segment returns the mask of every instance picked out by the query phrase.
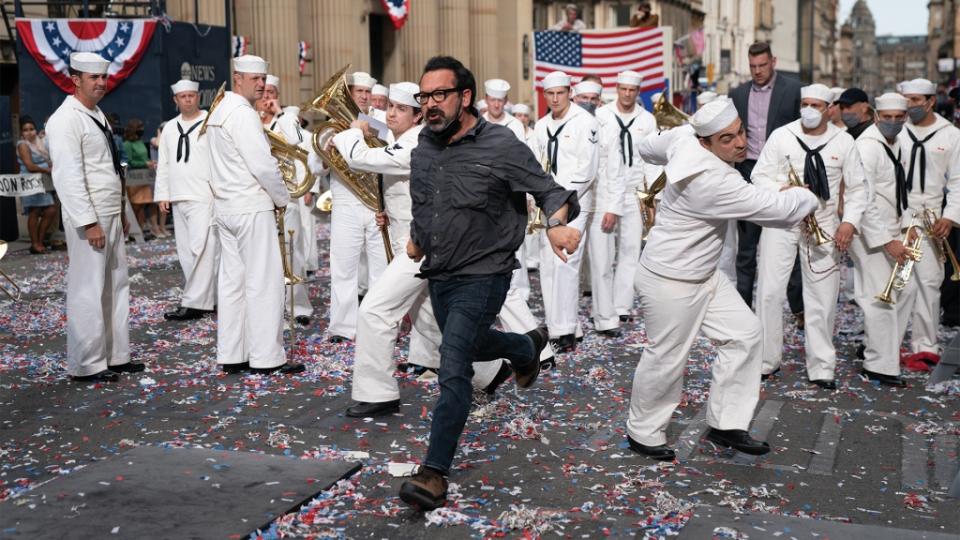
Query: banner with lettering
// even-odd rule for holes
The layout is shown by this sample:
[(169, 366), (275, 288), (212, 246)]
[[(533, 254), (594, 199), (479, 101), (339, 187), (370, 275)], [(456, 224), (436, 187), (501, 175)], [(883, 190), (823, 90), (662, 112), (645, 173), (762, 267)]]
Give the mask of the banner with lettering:
[(17, 173), (15, 174), (6, 174), (0, 175), (0, 196), (11, 197), (22, 197), (45, 192), (52, 189), (52, 182), (48, 174), (36, 173), (23, 174)]

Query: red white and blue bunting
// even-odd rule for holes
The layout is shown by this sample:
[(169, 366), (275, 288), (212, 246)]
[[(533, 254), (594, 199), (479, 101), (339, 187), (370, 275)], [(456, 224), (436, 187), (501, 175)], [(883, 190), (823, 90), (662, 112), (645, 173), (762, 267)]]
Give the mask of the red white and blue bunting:
[(383, 6), (387, 12), (395, 28), (399, 30), (405, 24), (410, 12), (410, 0), (381, 0)]
[(74, 87), (68, 73), (69, 57), (72, 52), (94, 52), (111, 62), (108, 71), (107, 92), (111, 91), (135, 70), (148, 46), (156, 26), (156, 21), (151, 19), (17, 19), (16, 24), (17, 32), (29, 53), (53, 82), (65, 92), (73, 93)]

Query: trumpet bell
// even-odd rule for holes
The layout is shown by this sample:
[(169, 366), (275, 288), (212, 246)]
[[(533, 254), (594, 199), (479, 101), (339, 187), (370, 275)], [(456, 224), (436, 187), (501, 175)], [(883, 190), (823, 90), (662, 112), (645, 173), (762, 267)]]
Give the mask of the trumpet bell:
[(332, 193), (329, 189), (322, 194), (318, 198), (316, 203), (316, 207), (320, 212), (331, 213), (333, 205), (332, 200)]
[(674, 105), (668, 101), (665, 92), (657, 102), (653, 104), (653, 113), (659, 130), (663, 131), (684, 125), (689, 121), (689, 116), (678, 109)]

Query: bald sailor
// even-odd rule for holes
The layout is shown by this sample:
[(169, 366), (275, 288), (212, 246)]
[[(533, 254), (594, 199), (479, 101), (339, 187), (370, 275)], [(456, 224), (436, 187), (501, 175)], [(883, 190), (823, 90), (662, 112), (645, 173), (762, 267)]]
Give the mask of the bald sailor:
[(712, 367), (712, 379), (706, 411), (707, 441), (758, 456), (770, 451), (769, 445), (750, 436), (747, 430), (760, 397), (761, 325), (730, 281), (718, 272), (717, 265), (726, 229), (733, 220), (748, 220), (767, 227), (766, 231), (792, 227), (817, 207), (817, 198), (806, 189), (766, 190), (744, 182), (732, 165), (746, 159), (747, 137), (732, 101), (724, 99), (707, 104), (696, 112), (689, 125), (649, 136), (640, 143), (639, 154), (645, 161), (664, 166), (668, 181), (659, 206), (657, 225), (651, 229), (641, 259), (636, 281), (649, 344), (643, 352), (634, 375), (627, 429), (629, 447), (634, 451), (655, 460), (674, 460), (676, 454), (666, 441), (667, 427), (682, 397), (683, 375), (691, 346), (700, 332), (719, 346)]
[(143, 372), (144, 364), (130, 362), (129, 341), (129, 290), (127, 264), (124, 242), (128, 228), (124, 214), (124, 179), (119, 154), (106, 117), (97, 105), (106, 93), (109, 62), (95, 53), (79, 52), (70, 55), (69, 74), (75, 93), (67, 97), (47, 122), (53, 182), (60, 199), (68, 252), (66, 298), (67, 372), (73, 380), (84, 382), (110, 382), (118, 380), (117, 373)]
[(217, 362), (226, 373), (250, 372), (259, 373), (294, 373), (303, 371), (303, 365), (286, 363), (283, 345), (284, 278), (280, 255), (275, 212), (282, 212), (290, 201), (289, 193), (282, 179), (254, 105), (263, 96), (268, 62), (251, 54), (233, 59), (233, 91), (227, 92), (207, 120), (205, 136), (209, 138), (214, 205), (221, 244), (221, 256), (218, 279)]
[(219, 258), (219, 241), (214, 222), (213, 194), (210, 185), (210, 165), (208, 141), (199, 137), (199, 130), (208, 113), (199, 108), (199, 83), (182, 79), (170, 87), (179, 115), (165, 123), (159, 142), (154, 197), (163, 213), (173, 212), (177, 254), (185, 279), (179, 308), (163, 315), (168, 320), (192, 320), (212, 312), (216, 304), (216, 281)]

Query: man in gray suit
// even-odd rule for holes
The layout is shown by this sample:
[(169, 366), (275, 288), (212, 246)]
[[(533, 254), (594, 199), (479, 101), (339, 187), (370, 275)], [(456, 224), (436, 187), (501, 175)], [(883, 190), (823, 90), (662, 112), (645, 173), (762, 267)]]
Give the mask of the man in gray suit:
[[(776, 73), (776, 59), (772, 54), (769, 43), (757, 42), (749, 46), (748, 53), (752, 81), (735, 88), (729, 93), (747, 133), (747, 159), (735, 166), (748, 183), (757, 159), (768, 137), (772, 131), (799, 118), (801, 84), (798, 80)], [(748, 306), (752, 306), (753, 292), (757, 267), (756, 257), (761, 227), (750, 222), (740, 221), (738, 225), (739, 238), (736, 263), (738, 291)], [(801, 279), (798, 256), (788, 286), (788, 298), (791, 310), (797, 316), (798, 326), (803, 327), (803, 307)]]

